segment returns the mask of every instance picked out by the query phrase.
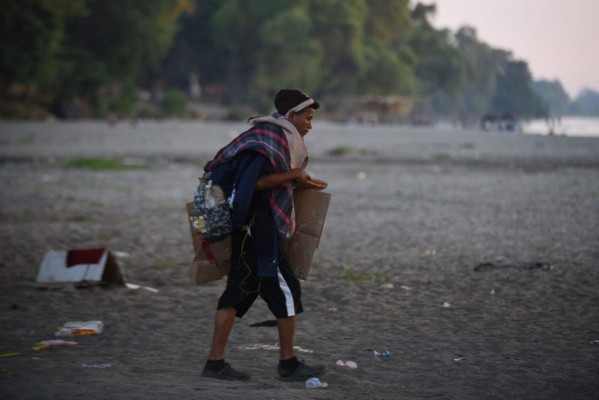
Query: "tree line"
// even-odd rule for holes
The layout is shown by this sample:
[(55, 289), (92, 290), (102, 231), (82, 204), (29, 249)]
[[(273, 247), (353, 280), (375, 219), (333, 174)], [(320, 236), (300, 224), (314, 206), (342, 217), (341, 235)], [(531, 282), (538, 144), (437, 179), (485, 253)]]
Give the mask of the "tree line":
[(534, 82), (526, 62), (514, 58), (509, 51), (493, 48), (478, 39), (474, 28), (463, 27), (456, 32), (433, 28), (431, 21), (436, 6), (419, 3), (411, 7), (408, 0), (121, 0), (117, 2), (101, 0), (9, 0), (4, 2), (0, 23), (0, 114), (6, 116), (19, 114), (18, 103), (66, 116), (79, 115), (100, 117), (112, 112), (136, 116), (143, 111), (178, 113), (190, 97), (234, 107), (244, 106), (260, 112), (270, 111), (272, 96), (281, 87), (299, 87), (321, 99), (330, 113), (342, 110), (347, 99), (380, 97), (409, 99), (413, 115), (446, 115), (479, 118), (483, 115), (509, 113), (518, 117), (544, 117), (551, 111), (543, 93)]
[(538, 80), (533, 82), (532, 88), (547, 104), (549, 111), (552, 116), (559, 117), (564, 115), (587, 116), (599, 116), (599, 92), (589, 89), (585, 89), (574, 99), (570, 98), (560, 82), (556, 80), (552, 81), (546, 80)]

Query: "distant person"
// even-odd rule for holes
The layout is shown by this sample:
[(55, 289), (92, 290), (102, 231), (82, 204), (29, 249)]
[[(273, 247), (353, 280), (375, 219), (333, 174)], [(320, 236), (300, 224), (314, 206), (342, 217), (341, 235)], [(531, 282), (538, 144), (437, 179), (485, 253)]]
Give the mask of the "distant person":
[(228, 197), (233, 197), (233, 221), (231, 270), (228, 276), (226, 288), (218, 301), (213, 337), (209, 355), (202, 373), (202, 377), (230, 380), (249, 380), (249, 374), (234, 369), (225, 359), (225, 351), (236, 316), (242, 318), (259, 296), (264, 300), (277, 320), (280, 349), (277, 373), (284, 380), (303, 380), (320, 375), (325, 370), (323, 365), (309, 365), (297, 359), (294, 352), (294, 338), (297, 314), (303, 312), (300, 283), (293, 273), (285, 257), (279, 252), (278, 245), (280, 238), (288, 237), (294, 232), (293, 201), (293, 187), (316, 185), (327, 186), (323, 181), (314, 182), (304, 170), (307, 162), (307, 152), (303, 138), (312, 127), (311, 123), (319, 103), (301, 91), (293, 89), (283, 89), (277, 93), (274, 102), (277, 112), (271, 116), (251, 118), (248, 122), (254, 126), (241, 134), (218, 152), (213, 160), (203, 168), (215, 184), (221, 186)]

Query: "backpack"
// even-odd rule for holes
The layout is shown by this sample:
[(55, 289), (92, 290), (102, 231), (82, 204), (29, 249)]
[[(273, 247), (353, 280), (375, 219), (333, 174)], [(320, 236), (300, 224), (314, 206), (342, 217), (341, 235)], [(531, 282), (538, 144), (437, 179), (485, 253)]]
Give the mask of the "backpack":
[(223, 190), (220, 186), (213, 184), (210, 171), (199, 179), (199, 184), (194, 194), (193, 207), (189, 217), (193, 228), (204, 239), (210, 242), (215, 242), (223, 239), (233, 231), (232, 216), (232, 207)]

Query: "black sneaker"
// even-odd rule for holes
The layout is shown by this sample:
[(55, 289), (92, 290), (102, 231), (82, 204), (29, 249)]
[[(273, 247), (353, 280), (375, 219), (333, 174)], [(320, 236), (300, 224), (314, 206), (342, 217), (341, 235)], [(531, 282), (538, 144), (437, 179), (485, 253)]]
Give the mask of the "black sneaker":
[(214, 371), (210, 369), (204, 368), (201, 375), (202, 377), (218, 379), (225, 380), (237, 380), (246, 381), (250, 379), (250, 375), (247, 373), (235, 370), (229, 363), (225, 363), (223, 367), (217, 371)]
[(288, 381), (303, 381), (311, 378), (320, 376), (325, 370), (325, 366), (320, 364), (311, 366), (306, 364), (301, 360), (298, 365), (295, 369), (290, 371), (283, 368), (279, 365), (277, 369), (279, 375), (281, 380)]

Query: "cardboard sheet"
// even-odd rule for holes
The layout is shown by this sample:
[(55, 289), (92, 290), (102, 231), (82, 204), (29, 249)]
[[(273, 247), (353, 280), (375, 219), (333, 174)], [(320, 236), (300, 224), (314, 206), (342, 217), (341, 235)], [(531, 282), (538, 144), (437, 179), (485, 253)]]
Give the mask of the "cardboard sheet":
[(297, 189), (294, 193), (294, 204), (296, 216), (296, 231), (291, 239), (281, 241), (281, 250), (285, 252), (290, 264), (298, 279), (306, 280), (311, 268), (314, 255), (319, 244), (330, 201), (331, 195), (325, 192), (312, 189)]

